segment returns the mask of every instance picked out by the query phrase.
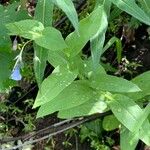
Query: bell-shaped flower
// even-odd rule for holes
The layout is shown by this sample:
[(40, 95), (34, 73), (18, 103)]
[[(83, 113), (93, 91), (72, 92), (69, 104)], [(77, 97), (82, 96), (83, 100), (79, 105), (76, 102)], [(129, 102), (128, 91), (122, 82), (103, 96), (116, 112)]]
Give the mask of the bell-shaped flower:
[(18, 81), (22, 79), (22, 77), (20, 71), (20, 66), (18, 65), (16, 65), (12, 72), (11, 77), (9, 77), (13, 80), (14, 80)]

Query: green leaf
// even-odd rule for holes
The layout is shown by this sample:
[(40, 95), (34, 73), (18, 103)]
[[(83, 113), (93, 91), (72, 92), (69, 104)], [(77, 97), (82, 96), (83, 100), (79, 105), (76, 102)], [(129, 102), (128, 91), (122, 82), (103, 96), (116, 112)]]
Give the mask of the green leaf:
[(34, 51), (35, 49), (34, 54), (34, 70), (37, 82), (39, 87), (40, 87), (41, 84), (44, 76), (45, 67), (46, 67), (47, 54), (47, 52), (48, 54), (47, 49), (45, 49), (42, 47), (35, 44), (34, 45)]
[(133, 133), (133, 140), (138, 138), (142, 140), (145, 144), (150, 145), (150, 133), (149, 128), (150, 130), (150, 124), (148, 120), (146, 120), (142, 126), (141, 126), (139, 131), (135, 133), (134, 131), (138, 122), (140, 122), (141, 116), (141, 115), (143, 112), (141, 108), (131, 99), (130, 98), (123, 95), (116, 94), (114, 97), (114, 99), (109, 101), (108, 104), (110, 107), (112, 111), (118, 120), (128, 129)]
[(117, 56), (117, 60), (119, 64), (121, 62), (123, 47), (122, 49), (122, 44), (120, 39), (117, 39), (116, 42), (116, 46)]
[(34, 17), (34, 19), (41, 22), (45, 27), (50, 26), (52, 26), (53, 9), (53, 2), (52, 4), (51, 0), (38, 0), (38, 2), (36, 6)]
[(101, 90), (115, 92), (121, 93), (126, 92), (124, 93), (132, 92), (136, 92), (141, 91), (139, 87), (131, 82), (132, 81), (125, 80), (125, 79), (114, 76), (101, 74), (101, 75), (98, 76), (92, 80), (91, 81), (91, 87), (98, 89), (96, 90)]
[(135, 94), (134, 92), (134, 94), (132, 93), (128, 94), (128, 96), (135, 100), (141, 99), (142, 98), (148, 95), (150, 95), (150, 89), (149, 91), (150, 87), (150, 81), (149, 83), (150, 79), (150, 71), (146, 71), (148, 72), (145, 72), (142, 74), (138, 76), (133, 79), (132, 78), (132, 82), (136, 84), (137, 86), (138, 84), (138, 86), (142, 91)]
[(135, 133), (139, 131), (141, 126), (143, 125), (141, 124), (145, 124), (144, 123), (147, 119), (150, 114), (150, 102), (144, 109), (142, 114), (141, 115), (140, 119), (138, 120), (141, 120), (137, 122), (133, 131), (134, 133), (135, 131)]
[(125, 127), (121, 127), (120, 138), (120, 142), (121, 150), (128, 150), (126, 149), (131, 150), (135, 150), (137, 144), (139, 140), (138, 138), (134, 139), (133, 141), (132, 137), (133, 138), (132, 132), (131, 132), (127, 129)]
[(106, 73), (103, 67), (99, 64), (95, 72), (94, 73), (93, 67), (93, 63), (91, 59), (87, 60), (84, 60), (83, 63), (84, 66), (83, 73), (87, 78), (92, 78), (90, 79), (95, 78), (98, 76), (102, 74), (105, 74), (106, 76)]
[[(86, 128), (90, 130), (91, 133), (91, 131), (96, 134), (96, 136), (101, 136), (103, 130), (102, 129), (102, 120), (101, 119), (98, 119), (94, 120), (90, 122), (84, 123), (84, 126), (86, 126)], [(81, 128), (81, 130), (82, 130), (82, 129)]]
[(49, 77), (47, 78), (42, 82), (41, 87), (39, 91), (33, 107), (34, 107), (34, 108), (44, 104), (52, 100), (62, 91), (73, 82), (73, 80), (77, 77), (77, 73), (76, 72), (72, 72), (68, 70), (61, 70), (61, 68), (57, 67)]
[(148, 25), (150, 25), (150, 17), (138, 6), (135, 2), (135, 0), (111, 0), (117, 7), (131, 15), (139, 20), (144, 23)]
[(103, 7), (101, 6), (99, 7), (95, 10), (86, 18), (81, 20), (79, 24), (79, 36), (77, 32), (73, 32), (67, 36), (66, 41), (66, 42), (68, 46), (68, 47), (65, 51), (67, 55), (72, 56), (72, 57), (78, 54), (89, 40), (97, 33), (97, 29), (98, 30), (101, 23), (101, 21), (100, 21), (102, 17), (104, 10), (103, 12)]
[(103, 49), (103, 52), (101, 53), (103, 53), (107, 50), (116, 42), (118, 38), (114, 36), (110, 39), (109, 40), (106, 44)]
[(109, 131), (111, 131), (119, 127), (120, 123), (116, 118), (114, 115), (108, 115), (110, 116), (106, 116), (103, 120), (103, 124), (102, 122), (104, 130)]
[(10, 35), (19, 35), (25, 38), (31, 39), (36, 41), (34, 42), (40, 46), (53, 51), (57, 50), (61, 50), (67, 47), (65, 42), (60, 32), (56, 29), (52, 27), (48, 27), (44, 28), (43, 24), (41, 22), (34, 20), (23, 20), (21, 21), (8, 24), (7, 25), (6, 27), (11, 31)]
[(72, 0), (53, 0), (53, 4), (54, 3), (65, 12), (67, 16), (72, 23), (72, 24), (76, 30), (78, 34), (78, 16), (73, 3)]
[(10, 86), (9, 84), (6, 88), (5, 85), (6, 87), (6, 82), (9, 82), (6, 80), (9, 80), (11, 73), (11, 71), (10, 66), (13, 60), (13, 53), (12, 55), (11, 51), (5, 51), (1, 52), (0, 50), (0, 90), (1, 92)]
[(0, 37), (0, 51), (8, 51), (6, 50), (11, 49), (12, 43), (11, 45), (10, 37), (4, 33), (3, 35), (1, 32)]
[(91, 53), (93, 64), (94, 71), (96, 71), (97, 68), (99, 64), (101, 54), (102, 54), (103, 47), (105, 39), (105, 35), (107, 28), (108, 25), (107, 16), (108, 18), (107, 14), (109, 14), (110, 10), (111, 2), (109, 1), (105, 2), (107, 1), (104, 1), (101, 9), (102, 9), (103, 12), (102, 13), (101, 19), (98, 21), (102, 23), (99, 25), (99, 29), (98, 29), (96, 34), (93, 38), (92, 36), (90, 44), (91, 49)]
[(70, 109), (71, 108), (82, 104), (96, 96), (96, 92), (94, 92), (94, 90), (87, 86), (89, 85), (84, 82), (80, 81), (75, 81), (62, 91), (61, 92), (61, 93), (52, 100), (45, 104), (41, 106), (39, 110), (38, 111), (37, 117), (41, 117), (52, 113), (58, 111), (66, 109)]
[(82, 116), (86, 116), (91, 115), (97, 113), (101, 113), (105, 112), (107, 108), (107, 104), (104, 102), (103, 95), (102, 97), (94, 98), (94, 97), (90, 100), (76, 107), (70, 108), (72, 109), (61, 110), (59, 111), (58, 116), (60, 118), (70, 118)]
[(26, 19), (28, 20), (23, 20), (18, 22), (10, 23), (6, 25), (7, 29), (11, 32), (10, 35), (19, 35), (25, 38), (33, 40), (42, 36), (42, 32), (44, 29), (44, 27), (42, 23), (38, 21), (34, 20), (32, 20)]
[(68, 60), (65, 54), (61, 51), (49, 51), (48, 54), (48, 60), (51, 65), (55, 68), (60, 65), (61, 66), (66, 66), (68, 64)]
[(120, 39), (114, 36), (106, 43), (106, 44), (104, 48), (103, 49), (102, 53), (103, 53), (108, 49), (115, 43), (116, 43), (117, 59), (118, 63), (120, 63), (122, 56), (122, 44)]
[(6, 5), (5, 7), (1, 5), (0, 6), (0, 23), (1, 21), (0, 26), (0, 50), (6, 50), (11, 48), (11, 41), (7, 33), (8, 33), (8, 31), (5, 26), (8, 23), (15, 22), (13, 21), (18, 21), (22, 19), (25, 19), (30, 18), (27, 11), (21, 9), (17, 11), (15, 10), (19, 7), (20, 3), (18, 3), (14, 2), (13, 4), (9, 4), (6, 8)]
[(145, 12), (149, 15), (150, 15), (150, 1), (148, 0), (138, 0), (142, 7)]
[[(52, 26), (53, 10), (53, 3), (49, 0), (38, 0), (38, 3), (37, 3), (34, 15), (34, 19), (43, 23), (44, 27), (51, 26)], [(44, 73), (44, 71), (46, 67), (46, 63), (47, 59), (48, 51), (42, 47), (35, 44), (34, 45), (34, 51), (35, 49), (34, 54), (35, 52), (34, 61), (34, 70), (37, 81), (39, 86), (41, 85), (43, 79)]]
[(46, 27), (42, 32), (40, 37), (35, 39), (35, 43), (39, 45), (40, 46), (53, 51), (62, 50), (67, 47), (67, 46), (60, 32), (56, 29), (52, 27)]
[(111, 11), (109, 19), (109, 23), (110, 22), (117, 18), (119, 16), (120, 16), (123, 11), (116, 7)]

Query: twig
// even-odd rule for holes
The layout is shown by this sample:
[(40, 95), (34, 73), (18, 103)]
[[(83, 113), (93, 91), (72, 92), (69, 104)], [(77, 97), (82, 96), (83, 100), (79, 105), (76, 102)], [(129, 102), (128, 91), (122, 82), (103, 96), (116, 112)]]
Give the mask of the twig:
[(0, 139), (0, 143), (3, 144), (1, 143), (6, 143), (19, 140), (26, 141), (30, 138), (31, 138), (44, 133), (47, 131), (47, 133), (50, 129), (59, 127), (60, 126), (61, 126), (66, 123), (70, 122), (72, 120), (66, 120), (62, 121), (58, 123), (56, 123), (52, 125), (38, 131), (31, 132), (28, 134), (26, 134), (22, 136), (9, 138)]
[[(42, 140), (44, 140), (53, 136), (61, 133), (67, 130), (82, 124), (86, 122), (87, 122), (97, 119), (101, 117), (107, 116), (107, 115), (111, 114), (111, 111), (109, 111), (104, 113), (92, 115), (85, 118), (79, 119), (81, 118), (77, 119), (76, 119), (71, 122), (67, 124), (61, 125), (61, 122), (56, 124), (59, 125), (58, 124), (60, 125), (59, 126), (52, 128), (51, 129), (51, 133), (50, 131), (46, 131), (49, 133), (46, 135), (41, 137), (34, 140), (28, 141), (22, 144), (15, 146), (11, 148), (5, 149), (3, 150), (12, 150), (12, 149), (14, 150), (21, 147), (32, 144), (38, 142)], [(10, 139), (9, 137), (9, 142), (10, 141), (12, 141), (21, 140), (27, 137), (27, 135), (24, 135), (24, 136), (16, 138), (11, 138), (11, 140)], [(0, 140), (0, 143), (6, 143), (7, 140), (8, 142), (8, 138), (6, 139), (4, 139)], [(32, 133), (30, 138), (33, 138), (35, 135), (32, 136)], [(57, 125), (55, 124), (51, 126), (55, 126)], [(40, 133), (42, 132), (37, 131)], [(38, 136), (37, 133), (36, 136)]]
[(70, 118), (69, 120), (65, 120), (58, 123), (56, 123), (52, 125), (38, 131), (34, 132), (25, 138), (23, 141), (26, 141), (32, 137), (38, 135), (46, 133), (45, 132), (50, 130), (50, 129), (58, 127), (70, 122), (71, 120)]

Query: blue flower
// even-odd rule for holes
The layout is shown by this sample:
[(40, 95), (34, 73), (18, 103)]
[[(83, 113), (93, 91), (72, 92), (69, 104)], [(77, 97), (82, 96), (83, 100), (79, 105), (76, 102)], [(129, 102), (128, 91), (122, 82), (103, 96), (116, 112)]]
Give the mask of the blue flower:
[(22, 79), (22, 77), (20, 73), (20, 66), (18, 64), (13, 70), (10, 78), (14, 80), (18, 81)]

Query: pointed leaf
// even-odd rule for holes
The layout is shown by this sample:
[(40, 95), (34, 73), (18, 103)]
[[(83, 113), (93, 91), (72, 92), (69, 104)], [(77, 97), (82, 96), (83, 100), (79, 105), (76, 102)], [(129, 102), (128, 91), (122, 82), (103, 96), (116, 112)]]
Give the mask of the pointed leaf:
[(141, 108), (131, 99), (130, 98), (123, 95), (116, 94), (114, 97), (114, 100), (110, 100), (108, 103), (112, 111), (118, 120), (127, 128), (134, 134), (133, 136), (133, 140), (137, 138), (137, 137), (142, 140), (145, 144), (150, 145), (150, 133), (149, 128), (150, 130), (150, 124), (148, 120), (145, 121), (140, 128), (140, 130), (138, 132), (134, 133), (134, 131), (138, 122), (140, 122), (141, 116), (141, 115), (143, 112)]
[(34, 70), (37, 82), (38, 82), (39, 88), (41, 84), (44, 76), (45, 66), (46, 68), (47, 53), (48, 53), (46, 48), (45, 50), (43, 47), (39, 46), (36, 44), (34, 44), (34, 51), (35, 49), (34, 54)]
[(34, 19), (41, 22), (44, 26), (45, 27), (52, 26), (53, 9), (53, 2), (52, 4), (51, 0), (38, 0), (38, 2), (36, 6), (34, 17)]
[(54, 3), (60, 8), (64, 11), (67, 16), (76, 30), (78, 34), (78, 16), (73, 3), (72, 0), (53, 0), (53, 4)]
[(138, 84), (138, 86), (142, 91), (135, 94), (134, 92), (134, 94), (132, 93), (128, 94), (128, 96), (135, 100), (141, 99), (142, 98), (148, 95), (150, 95), (150, 89), (149, 91), (150, 87), (150, 81), (149, 83), (150, 79), (150, 71), (146, 71), (148, 72), (145, 72), (138, 76), (133, 79), (132, 78), (132, 82), (136, 84), (137, 86)]
[(33, 40), (37, 38), (42, 36), (42, 32), (44, 29), (44, 27), (42, 23), (38, 21), (34, 20), (32, 20), (26, 19), (28, 20), (23, 20), (18, 22), (10, 23), (6, 25), (7, 29), (11, 32), (10, 35), (19, 35), (25, 38)]
[[(41, 87), (39, 91), (33, 107), (34, 107), (34, 108), (44, 104), (52, 100), (62, 91), (73, 82), (74, 79), (76, 78), (77, 74), (76, 72), (72, 72), (68, 70), (59, 70), (59, 68), (58, 66), (51, 75), (42, 82)], [(57, 71), (58, 69), (58, 72), (55, 71)]]
[(35, 39), (35, 43), (39, 45), (40, 46), (53, 51), (62, 50), (67, 47), (67, 46), (60, 32), (56, 29), (52, 27), (46, 27), (42, 32), (40, 37)]
[(37, 117), (41, 117), (55, 112), (58, 111), (66, 109), (70, 109), (71, 108), (82, 104), (96, 96), (96, 92), (94, 92), (94, 90), (89, 87), (88, 86), (86, 83), (80, 81), (76, 81), (74, 82), (66, 88), (56, 97), (54, 99), (43, 105), (42, 105), (38, 111)]
[(150, 25), (150, 17), (138, 6), (135, 2), (135, 0), (111, 0), (117, 7), (131, 15), (139, 20), (144, 23), (148, 25)]
[(144, 11), (149, 15), (150, 15), (150, 1), (148, 0), (139, 0), (139, 2), (141, 5)]
[(48, 54), (48, 60), (51, 65), (55, 68), (60, 65), (61, 66), (65, 66), (69, 63), (68, 62), (66, 55), (61, 51), (49, 51)]
[[(99, 29), (98, 29), (96, 34), (95, 36), (91, 38), (90, 47), (91, 45), (91, 53), (93, 64), (94, 71), (96, 71), (97, 68), (99, 64), (100, 57), (102, 53), (104, 43), (105, 39), (105, 34), (107, 29), (108, 23), (107, 18), (110, 11), (111, 2), (109, 1), (105, 2), (107, 1), (103, 1), (102, 10), (103, 12), (102, 13), (101, 20), (98, 21), (102, 23), (99, 25)], [(100, 0), (99, 3), (101, 4)]]
[[(38, 0), (35, 11), (34, 15), (34, 19), (38, 21), (42, 22), (42, 23), (45, 27), (50, 26), (52, 26), (53, 10), (53, 3), (49, 0)], [(44, 73), (44, 71), (46, 67), (46, 63), (47, 59), (48, 51), (42, 47), (35, 44), (34, 45), (34, 51), (35, 49), (34, 54), (35, 52), (34, 61), (34, 70), (37, 81), (39, 86), (40, 86), (43, 79)]]
[(137, 122), (133, 131), (134, 133), (135, 131), (135, 133), (139, 131), (141, 127), (147, 119), (150, 114), (150, 102), (144, 109), (142, 114), (141, 115), (140, 119), (138, 120), (141, 120)]
[(92, 80), (91, 81), (91, 85), (92, 87), (98, 89), (96, 90), (101, 90), (115, 92), (119, 92), (119, 93), (123, 92), (127, 93), (125, 92), (134, 92), (141, 91), (138, 86), (134, 84), (130, 81), (126, 80), (125, 79), (114, 76), (106, 75), (102, 74), (98, 76)]
[(127, 129), (125, 127), (121, 127), (120, 138), (121, 138), (120, 141), (121, 150), (127, 150), (127, 149), (131, 150), (135, 150), (137, 144), (139, 140), (138, 138), (134, 139), (133, 141), (132, 137), (133, 138), (132, 132), (131, 132)]
[(76, 107), (70, 108), (72, 109), (61, 110), (59, 111), (58, 116), (60, 118), (70, 118), (82, 116), (86, 116), (97, 113), (102, 113), (106, 111), (107, 105), (104, 101), (102, 97), (101, 98), (97, 98), (97, 99), (93, 97), (94, 98), (90, 98), (92, 99)]
[(68, 44), (68, 49), (66, 49), (66, 53), (70, 56), (70, 55), (73, 56), (77, 55), (82, 49), (85, 45), (90, 39), (91, 38), (97, 33), (97, 29), (98, 30), (101, 23), (101, 21), (100, 21), (102, 17), (103, 13), (103, 7), (101, 6), (99, 7), (95, 10), (86, 18), (80, 21), (79, 26), (79, 36), (77, 32), (73, 32), (67, 36), (66, 40), (67, 46)]
[(35, 20), (31, 20), (27, 19), (29, 20), (25, 20), (8, 24), (7, 25), (6, 27), (11, 31), (10, 35), (19, 35), (25, 38), (31, 39), (36, 41), (34, 42), (40, 46), (53, 51), (58, 50), (62, 50), (67, 47), (65, 42), (60, 32), (56, 29), (52, 27), (48, 27), (44, 28), (43, 24), (40, 22)]

